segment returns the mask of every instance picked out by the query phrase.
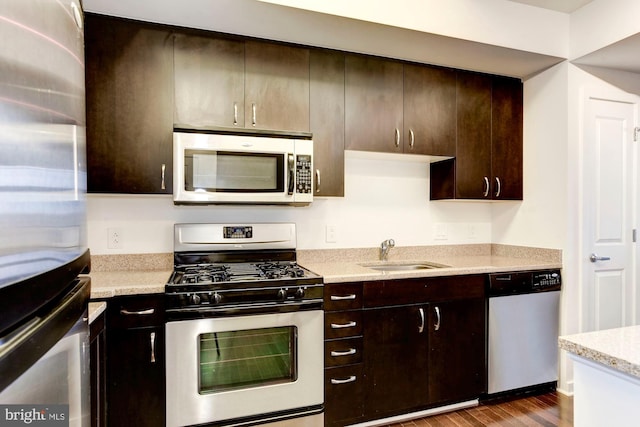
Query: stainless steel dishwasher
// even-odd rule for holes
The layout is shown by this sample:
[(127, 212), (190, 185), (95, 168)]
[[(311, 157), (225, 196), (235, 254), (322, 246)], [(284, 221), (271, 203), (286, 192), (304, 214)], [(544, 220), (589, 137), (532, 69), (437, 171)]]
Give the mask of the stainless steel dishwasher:
[(559, 270), (544, 270), (493, 274), (489, 274), (488, 295), (488, 383), (487, 398), (529, 392), (539, 389), (555, 389), (558, 377), (558, 350), (559, 312), (561, 277)]

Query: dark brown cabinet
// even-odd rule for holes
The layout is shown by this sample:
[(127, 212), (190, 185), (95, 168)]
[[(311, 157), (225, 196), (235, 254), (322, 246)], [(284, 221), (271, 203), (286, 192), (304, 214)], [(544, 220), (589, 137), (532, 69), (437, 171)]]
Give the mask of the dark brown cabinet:
[(485, 390), (486, 303), (483, 275), (473, 275), (366, 282), (363, 286), (364, 318), (365, 420), (369, 420), (406, 413), (478, 398)]
[(193, 34), (179, 33), (175, 35), (174, 54), (175, 125), (189, 127), (232, 127), (284, 131), (309, 131), (309, 53), (307, 49), (262, 42), (225, 39)]
[(455, 70), (431, 66), (404, 64), (404, 104), (403, 108), (404, 122), (404, 132), (403, 137), (405, 153), (441, 156), (455, 156), (456, 140), (456, 74)]
[(107, 414), (108, 425), (112, 427), (129, 425), (142, 426), (165, 426), (165, 343), (164, 320), (164, 295), (141, 295), (128, 297), (117, 297), (108, 302), (107, 317)]
[(430, 404), (448, 403), (476, 399), (485, 389), (485, 298), (475, 297), (429, 304), (427, 325), (429, 330), (429, 352), (428, 358), (429, 383), (428, 391)]
[(174, 42), (174, 88), (175, 98), (174, 121), (178, 126), (211, 127), (244, 127), (245, 120), (244, 115), (245, 48), (244, 41), (224, 39), (177, 33)]
[(517, 79), (461, 71), (457, 71), (457, 139), (455, 159), (448, 160), (431, 164), (431, 199), (475, 199), (498, 200), (522, 200), (522, 116), (522, 83)]
[(345, 65), (345, 149), (355, 150), (403, 153), (402, 133), (403, 129), (403, 64), (394, 61), (362, 56), (347, 55)]
[(87, 14), (85, 27), (87, 143), (88, 191), (99, 193), (172, 193), (173, 70), (173, 43), (170, 31), (141, 23)]
[(373, 419), (412, 412), (423, 408), (429, 403), (428, 390), (430, 380), (428, 368), (428, 331), (425, 327), (427, 305), (403, 305), (365, 310), (365, 332), (364, 339), (366, 388), (365, 395), (365, 411), (367, 419)]
[(329, 284), (324, 286), (325, 331), (325, 425), (335, 427), (342, 426), (356, 422), (362, 418), (364, 409), (364, 391), (363, 360), (362, 283), (349, 283), (347, 284)]
[(313, 135), (314, 147), (315, 189), (315, 196), (344, 196), (344, 171), (345, 103), (344, 85), (345, 79), (345, 58), (343, 53), (312, 50), (310, 54), (310, 129)]
[(105, 315), (103, 311), (90, 325), (90, 375), (91, 397), (91, 427), (102, 427), (106, 426), (107, 413), (106, 408), (106, 344), (105, 321)]

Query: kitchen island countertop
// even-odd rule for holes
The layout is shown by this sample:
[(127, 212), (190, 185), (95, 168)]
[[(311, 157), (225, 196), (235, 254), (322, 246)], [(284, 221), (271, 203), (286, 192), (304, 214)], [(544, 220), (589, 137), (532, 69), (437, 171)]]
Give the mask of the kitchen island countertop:
[(591, 361), (597, 362), (608, 367), (629, 375), (640, 378), (640, 326), (631, 326), (627, 327), (604, 330), (559, 337), (559, 348)]

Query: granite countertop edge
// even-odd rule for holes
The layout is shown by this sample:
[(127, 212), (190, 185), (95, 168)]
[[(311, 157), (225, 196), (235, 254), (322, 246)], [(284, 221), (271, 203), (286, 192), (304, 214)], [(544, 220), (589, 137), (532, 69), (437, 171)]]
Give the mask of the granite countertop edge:
[(570, 335), (560, 336), (558, 341), (560, 349), (626, 374), (640, 379), (640, 326), (625, 327)]

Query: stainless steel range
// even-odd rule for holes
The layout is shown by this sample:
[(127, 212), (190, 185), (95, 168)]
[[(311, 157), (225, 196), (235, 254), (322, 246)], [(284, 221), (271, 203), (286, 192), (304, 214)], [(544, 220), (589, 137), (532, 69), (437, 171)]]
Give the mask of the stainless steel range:
[(166, 286), (167, 426), (187, 426), (203, 424), (217, 426), (266, 424), (276, 426), (323, 426), (323, 344), (322, 277), (296, 264), (296, 236), (295, 223), (253, 224), (176, 224), (174, 236), (174, 270)]

